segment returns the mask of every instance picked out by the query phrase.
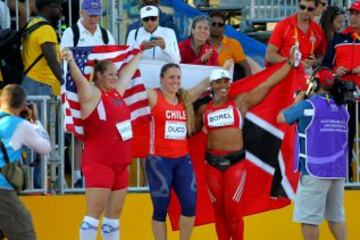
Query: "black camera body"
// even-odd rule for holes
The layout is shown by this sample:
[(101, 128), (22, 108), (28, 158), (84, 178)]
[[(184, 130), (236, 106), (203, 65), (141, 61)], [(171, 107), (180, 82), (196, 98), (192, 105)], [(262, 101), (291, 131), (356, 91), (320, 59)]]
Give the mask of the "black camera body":
[(347, 104), (355, 102), (360, 96), (360, 94), (359, 90), (353, 81), (345, 81), (338, 78), (335, 78), (334, 86), (333, 87), (330, 92), (330, 93), (334, 98), (337, 104)]
[(26, 104), (27, 108), (20, 112), (19, 117), (20, 117), (27, 120), (32, 120), (32, 114), (33, 108), (33, 104)]

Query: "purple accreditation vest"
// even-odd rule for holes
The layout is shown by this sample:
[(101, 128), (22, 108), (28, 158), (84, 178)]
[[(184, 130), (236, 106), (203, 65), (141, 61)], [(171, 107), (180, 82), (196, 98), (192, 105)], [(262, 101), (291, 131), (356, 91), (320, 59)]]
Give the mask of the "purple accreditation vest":
[(307, 128), (303, 136), (299, 135), (299, 137), (303, 137), (305, 138), (305, 153), (300, 153), (300, 156), (305, 157), (306, 168), (309, 174), (317, 178), (334, 179), (346, 177), (346, 169), (348, 154), (348, 141), (347, 137), (348, 133), (348, 125), (349, 115), (346, 109), (343, 105), (336, 105), (334, 100), (329, 99), (316, 95), (307, 100), (312, 104), (314, 110), (311, 122)]

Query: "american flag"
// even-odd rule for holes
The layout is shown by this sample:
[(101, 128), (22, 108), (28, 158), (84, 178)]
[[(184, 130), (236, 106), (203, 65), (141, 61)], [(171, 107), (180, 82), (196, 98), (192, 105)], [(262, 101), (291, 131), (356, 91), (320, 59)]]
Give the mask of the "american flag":
[[(134, 49), (128, 46), (116, 45), (112, 46), (105, 46), (83, 47), (71, 48), (75, 61), (79, 68), (86, 78), (89, 78), (92, 72), (95, 60), (111, 60), (116, 66), (118, 70), (125, 65), (138, 53), (139, 49)], [(71, 77), (70, 73), (66, 71), (67, 67), (65, 67), (65, 75), (66, 73), (65, 81), (61, 85), (61, 97), (65, 113), (65, 118), (64, 122), (65, 126), (65, 131), (73, 133), (77, 138), (82, 139), (84, 135), (83, 123), (81, 117), (80, 110), (80, 106), (75, 83)], [(131, 121), (134, 123), (147, 119), (150, 115), (150, 109), (148, 103), (146, 92), (139, 69), (137, 70), (128, 88), (125, 92), (123, 97), (131, 112)]]

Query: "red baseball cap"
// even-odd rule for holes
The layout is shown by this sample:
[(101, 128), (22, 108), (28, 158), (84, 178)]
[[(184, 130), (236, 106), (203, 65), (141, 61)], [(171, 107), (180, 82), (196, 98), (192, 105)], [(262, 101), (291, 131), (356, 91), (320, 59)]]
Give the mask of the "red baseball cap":
[(318, 79), (319, 83), (322, 87), (328, 88), (333, 86), (334, 84), (334, 75), (330, 70), (326, 69), (321, 69), (323, 70), (318, 71), (315, 77)]
[(360, 0), (356, 1), (353, 3), (352, 4), (349, 9), (349, 10), (353, 10), (358, 11), (360, 12), (360, 1), (358, 1)]

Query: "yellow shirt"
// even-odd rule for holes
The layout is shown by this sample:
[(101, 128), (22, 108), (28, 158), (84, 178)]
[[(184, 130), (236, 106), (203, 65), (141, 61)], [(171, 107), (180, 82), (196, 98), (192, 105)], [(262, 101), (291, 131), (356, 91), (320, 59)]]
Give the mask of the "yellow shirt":
[[(23, 44), (22, 59), (23, 57), (24, 69), (25, 69), (31, 65), (35, 60), (42, 52), (41, 47), (42, 44), (47, 42), (54, 43), (57, 55), (57, 60), (60, 61), (60, 49), (57, 34), (54, 28), (48, 25), (44, 25), (29, 34), (25, 39)], [(44, 84), (50, 85), (52, 88), (53, 94), (57, 96), (60, 94), (60, 85), (59, 81), (56, 77), (51, 70), (45, 57), (42, 57), (33, 67), (27, 75), (29, 77), (34, 80)], [(38, 17), (31, 20), (29, 27), (38, 22), (45, 19)]]
[(246, 59), (243, 49), (240, 43), (235, 39), (224, 36), (222, 41), (221, 46), (214, 46), (218, 51), (218, 57), (219, 65), (222, 66), (225, 62), (225, 61), (229, 59), (233, 59), (235, 63), (238, 63)]

